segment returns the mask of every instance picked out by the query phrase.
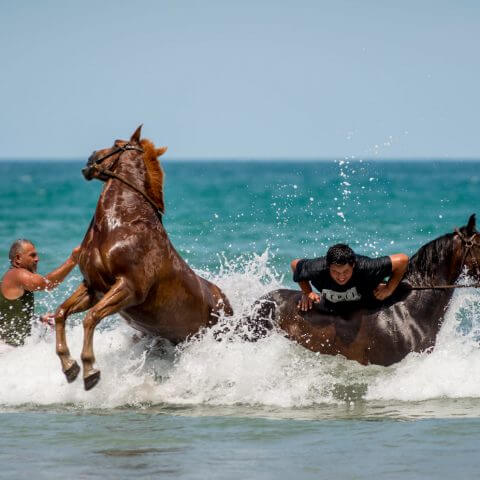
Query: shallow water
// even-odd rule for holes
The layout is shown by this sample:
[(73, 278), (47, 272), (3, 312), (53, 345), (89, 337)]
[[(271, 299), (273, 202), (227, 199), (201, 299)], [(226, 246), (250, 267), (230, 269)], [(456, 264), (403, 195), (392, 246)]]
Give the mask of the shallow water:
[[(81, 380), (67, 385), (55, 355), (52, 331), (37, 327), (25, 346), (0, 356), (0, 460), (5, 478), (118, 477), (237, 478), (369, 478), (374, 474), (383, 478), (473, 478), (476, 474), (475, 442), (479, 432), (480, 404), (480, 293), (472, 288), (456, 291), (436, 345), (430, 354), (412, 354), (393, 367), (362, 366), (339, 357), (323, 357), (307, 351), (275, 333), (252, 345), (227, 332), (218, 343), (210, 332), (175, 349), (168, 344), (132, 343), (132, 331), (117, 317), (103, 321), (95, 337), (95, 351), (103, 379), (93, 391), (84, 392)], [(272, 163), (166, 162), (166, 227), (175, 246), (197, 271), (223, 287), (239, 318), (261, 294), (282, 286), (293, 287), (288, 269), (291, 258), (319, 255), (334, 241), (348, 241), (360, 254), (414, 253), (422, 244), (465, 223), (472, 212), (479, 211), (480, 162), (340, 162)], [(101, 184), (82, 180), (79, 163), (0, 162), (1, 207), (0, 256), (5, 260), (10, 242), (18, 236), (34, 239), (41, 254), (40, 272), (55, 268), (81, 239), (90, 221)], [(77, 271), (53, 293), (37, 295), (38, 312), (54, 309), (81, 280)], [(78, 359), (81, 347), (81, 315), (71, 319), (68, 334), (72, 354)]]
[(480, 424), (480, 419), (419, 420), (415, 422), (354, 420), (347, 419), (307, 421), (247, 417), (201, 416), (177, 416), (168, 411), (158, 413), (118, 411), (101, 414), (94, 412), (68, 413), (37, 412), (1, 414), (3, 436), (0, 440), (2, 469), (6, 478), (58, 478), (66, 476), (70, 478), (125, 478), (133, 475), (137, 478), (253, 478), (257, 479), (326, 478), (367, 479), (375, 475), (381, 478), (476, 478), (478, 470), (475, 460)]

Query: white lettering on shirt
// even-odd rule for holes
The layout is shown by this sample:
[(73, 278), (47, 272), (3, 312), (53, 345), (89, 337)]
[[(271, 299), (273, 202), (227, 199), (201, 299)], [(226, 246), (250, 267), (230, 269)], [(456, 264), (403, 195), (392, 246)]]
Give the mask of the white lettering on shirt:
[(322, 293), (329, 302), (336, 303), (346, 301), (356, 301), (362, 298), (355, 286), (343, 292), (338, 292), (333, 290), (327, 289), (322, 289)]

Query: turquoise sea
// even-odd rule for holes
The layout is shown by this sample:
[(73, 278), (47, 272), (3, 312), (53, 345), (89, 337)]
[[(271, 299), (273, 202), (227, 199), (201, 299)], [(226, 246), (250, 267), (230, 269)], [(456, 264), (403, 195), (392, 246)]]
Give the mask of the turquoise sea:
[[(52, 330), (36, 326), (26, 345), (0, 356), (0, 478), (105, 478), (354, 479), (477, 478), (480, 465), (477, 452), (480, 430), (480, 292), (467, 288), (455, 293), (434, 349), (430, 353), (412, 354), (393, 367), (361, 366), (342, 358), (317, 356), (274, 333), (253, 345), (234, 338), (227, 342), (216, 342), (211, 332), (178, 348), (153, 349), (148, 342), (131, 343), (132, 331), (117, 317), (104, 320), (95, 336), (95, 349), (103, 380), (93, 391), (85, 392), (81, 381), (67, 385), (56, 357)], [(466, 223), (471, 213), (480, 214), (480, 161), (365, 161), (344, 159), (335, 161), (165, 161), (165, 227), (178, 251), (196, 271), (219, 284), (228, 295), (239, 318), (261, 294), (281, 286), (293, 287), (288, 265), (293, 258), (322, 255), (331, 243), (346, 241), (359, 253), (373, 256), (401, 252), (411, 254), (428, 241)], [(35, 242), (40, 254), (39, 272), (44, 274), (59, 265), (81, 241), (92, 216), (102, 184), (85, 181), (81, 175), (82, 161), (24, 161), (0, 161), (0, 268), (6, 271), (8, 247), (15, 238), (26, 237)], [(77, 269), (56, 291), (36, 295), (38, 313), (54, 310), (81, 280)], [(73, 316), (67, 333), (72, 353), (78, 359), (81, 347), (81, 316)]]

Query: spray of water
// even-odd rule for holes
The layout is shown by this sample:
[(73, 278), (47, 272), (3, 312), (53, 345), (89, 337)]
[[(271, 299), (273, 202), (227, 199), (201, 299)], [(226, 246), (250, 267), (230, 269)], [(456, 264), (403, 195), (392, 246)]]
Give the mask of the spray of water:
[[(81, 380), (67, 385), (56, 356), (53, 331), (43, 326), (35, 326), (33, 333), (24, 346), (0, 354), (0, 405), (16, 408), (26, 404), (45, 405), (73, 405), (86, 408), (112, 408), (131, 405), (248, 405), (296, 408), (327, 404), (341, 404), (358, 401), (371, 402), (387, 400), (412, 401), (440, 398), (480, 397), (480, 296), (478, 292), (465, 289), (455, 293), (435, 348), (429, 353), (411, 354), (400, 363), (388, 368), (373, 366), (364, 367), (340, 357), (331, 357), (315, 354), (286, 339), (280, 332), (274, 332), (256, 343), (247, 342), (231, 328), (247, 313), (256, 299), (264, 293), (282, 286), (283, 278), (270, 266), (268, 251), (261, 255), (244, 256), (231, 260), (223, 258), (217, 273), (199, 272), (219, 285), (228, 294), (236, 313), (232, 319), (221, 318), (217, 326), (177, 347), (163, 341), (133, 340), (133, 331), (118, 317), (105, 321), (96, 333), (94, 341), (97, 363), (102, 372), (102, 380), (93, 391), (85, 392)], [(68, 336), (71, 353), (78, 359), (80, 355), (83, 332), (79, 316), (70, 323)]]

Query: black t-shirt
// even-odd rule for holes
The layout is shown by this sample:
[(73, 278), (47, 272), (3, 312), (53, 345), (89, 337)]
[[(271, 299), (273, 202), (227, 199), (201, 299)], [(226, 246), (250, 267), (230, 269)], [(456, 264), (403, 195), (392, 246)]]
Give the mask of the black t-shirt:
[(295, 270), (293, 278), (295, 282), (308, 281), (323, 295), (326, 304), (331, 307), (342, 307), (347, 306), (352, 307), (360, 303), (368, 303), (374, 299), (373, 291), (386, 277), (390, 277), (392, 273), (392, 265), (390, 257), (386, 256), (377, 258), (371, 258), (360, 255), (356, 255), (356, 261), (351, 279), (344, 285), (339, 285), (331, 278), (329, 270), (327, 266), (325, 257), (321, 257), (313, 259), (303, 259), (298, 262)]

